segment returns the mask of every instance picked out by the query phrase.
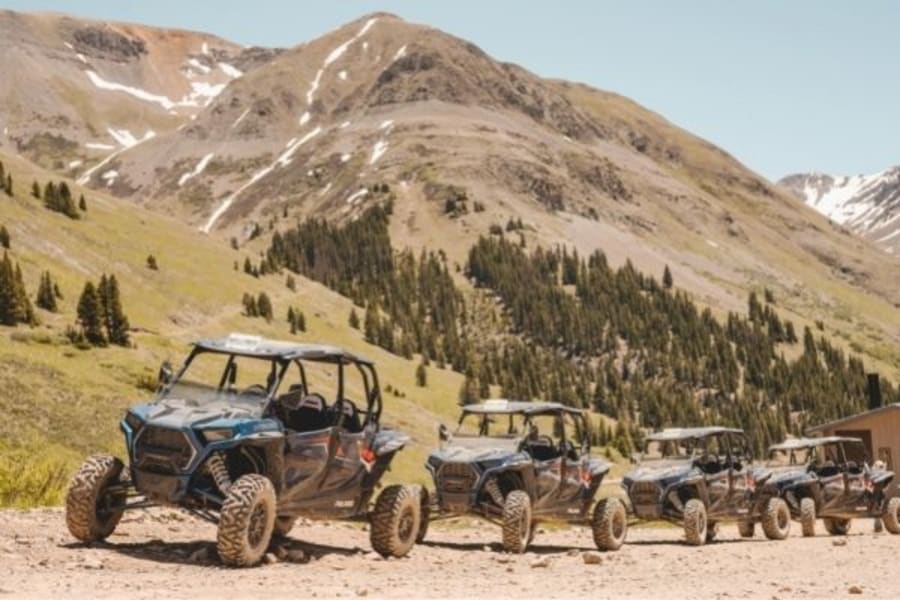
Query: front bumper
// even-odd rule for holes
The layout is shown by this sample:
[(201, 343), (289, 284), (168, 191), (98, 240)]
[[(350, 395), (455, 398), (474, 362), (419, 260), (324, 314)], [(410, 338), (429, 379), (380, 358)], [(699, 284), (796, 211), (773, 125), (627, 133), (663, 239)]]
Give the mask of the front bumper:
[(160, 504), (178, 504), (186, 497), (189, 489), (190, 475), (173, 475), (156, 473), (133, 467), (132, 472), (136, 489), (150, 500)]

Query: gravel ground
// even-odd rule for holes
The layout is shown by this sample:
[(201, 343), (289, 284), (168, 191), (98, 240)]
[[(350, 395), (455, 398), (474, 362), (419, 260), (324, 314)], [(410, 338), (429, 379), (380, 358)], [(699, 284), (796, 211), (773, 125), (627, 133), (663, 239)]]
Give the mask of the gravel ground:
[(872, 521), (855, 521), (851, 534), (843, 538), (829, 538), (820, 524), (817, 538), (803, 539), (795, 522), (789, 540), (770, 543), (759, 534), (752, 540), (739, 539), (735, 526), (723, 526), (717, 542), (700, 548), (685, 546), (679, 528), (639, 527), (630, 529), (627, 543), (619, 552), (599, 554), (593, 550), (589, 530), (576, 528), (540, 529), (528, 554), (510, 555), (500, 552), (498, 528), (486, 523), (433, 526), (426, 542), (404, 559), (384, 560), (370, 551), (367, 534), (359, 525), (340, 523), (298, 523), (288, 540), (273, 549), (262, 567), (239, 570), (222, 568), (215, 554), (215, 527), (178, 512), (158, 509), (128, 513), (108, 543), (88, 547), (77, 543), (67, 534), (61, 509), (0, 512), (0, 595), (18, 598), (159, 598), (162, 594), (197, 598), (287, 597), (496, 598), (730, 598), (900, 598), (900, 580), (892, 573), (900, 548), (900, 537), (873, 533)]

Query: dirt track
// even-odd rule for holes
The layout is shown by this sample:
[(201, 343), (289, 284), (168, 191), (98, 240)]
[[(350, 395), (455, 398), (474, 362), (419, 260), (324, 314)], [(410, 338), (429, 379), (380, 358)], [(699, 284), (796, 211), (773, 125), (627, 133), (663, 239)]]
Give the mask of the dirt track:
[(304, 564), (281, 561), (254, 569), (236, 570), (222, 568), (215, 557), (215, 528), (177, 512), (158, 510), (127, 514), (109, 543), (88, 548), (75, 543), (66, 530), (60, 509), (0, 512), (0, 596), (34, 598), (101, 597), (158, 598), (162, 596), (201, 598), (280, 597), (464, 597), (697, 598), (841, 598), (861, 590), (863, 598), (900, 598), (900, 580), (894, 575), (900, 538), (886, 533), (873, 534), (871, 521), (856, 521), (850, 535), (837, 542), (826, 535), (822, 526), (816, 539), (801, 539), (795, 523), (790, 540), (770, 543), (758, 533), (754, 540), (740, 540), (733, 525), (722, 528), (719, 542), (698, 549), (680, 544), (681, 532), (674, 528), (633, 528), (622, 551), (602, 555), (602, 564), (586, 564), (582, 555), (593, 550), (589, 531), (580, 529), (540, 531), (529, 554), (514, 556), (499, 552), (497, 528), (490, 525), (433, 528), (425, 545), (416, 547), (409, 558), (385, 561), (369, 551), (367, 533), (354, 524), (298, 524), (284, 548), (301, 559), (304, 554), (312, 559)]

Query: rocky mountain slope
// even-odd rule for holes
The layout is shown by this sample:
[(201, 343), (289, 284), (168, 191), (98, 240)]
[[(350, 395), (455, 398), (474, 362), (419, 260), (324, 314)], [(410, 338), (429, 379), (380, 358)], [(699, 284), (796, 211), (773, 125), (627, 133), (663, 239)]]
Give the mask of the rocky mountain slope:
[[(3, 57), (4, 75), (0, 80), (0, 146), (21, 154), (47, 167), (73, 175), (87, 173), (118, 153), (185, 125), (205, 108), (230, 82), (276, 54), (275, 50), (247, 49), (212, 35), (124, 24), (84, 20), (50, 13), (26, 14), (0, 10), (0, 53)], [(106, 172), (110, 184), (114, 178)]]
[(796, 174), (783, 177), (778, 184), (829, 218), (880, 246), (889, 254), (900, 254), (900, 167), (893, 167), (871, 175), (835, 176), (820, 173)]

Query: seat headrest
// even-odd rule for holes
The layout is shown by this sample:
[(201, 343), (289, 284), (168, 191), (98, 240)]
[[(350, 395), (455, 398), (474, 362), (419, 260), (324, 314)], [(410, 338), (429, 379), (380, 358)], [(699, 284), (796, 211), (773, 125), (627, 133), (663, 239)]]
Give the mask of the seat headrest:
[(321, 397), (313, 395), (305, 395), (299, 404), (297, 408), (310, 408), (315, 410), (320, 411), (324, 410), (324, 403)]
[(352, 402), (345, 400), (341, 403), (341, 412), (346, 416), (352, 417), (356, 414), (357, 410), (355, 406)]

